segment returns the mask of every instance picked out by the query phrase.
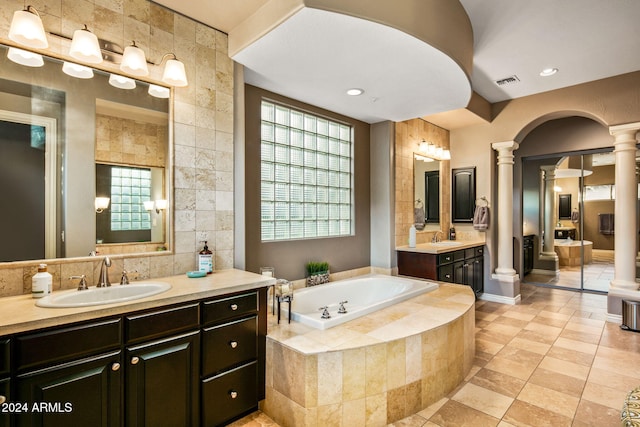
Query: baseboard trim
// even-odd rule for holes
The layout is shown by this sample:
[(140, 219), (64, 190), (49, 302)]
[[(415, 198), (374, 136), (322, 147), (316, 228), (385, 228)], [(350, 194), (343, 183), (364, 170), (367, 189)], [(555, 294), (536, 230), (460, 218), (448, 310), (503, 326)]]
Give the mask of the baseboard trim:
[(500, 303), (505, 304), (511, 305), (515, 305), (520, 304), (521, 300), (521, 295), (519, 294), (515, 297), (508, 297), (500, 295), (491, 294), (485, 293), (481, 293), (478, 298), (481, 300)]
[(607, 313), (607, 316), (606, 321), (609, 322), (613, 323), (622, 324), (622, 315)]

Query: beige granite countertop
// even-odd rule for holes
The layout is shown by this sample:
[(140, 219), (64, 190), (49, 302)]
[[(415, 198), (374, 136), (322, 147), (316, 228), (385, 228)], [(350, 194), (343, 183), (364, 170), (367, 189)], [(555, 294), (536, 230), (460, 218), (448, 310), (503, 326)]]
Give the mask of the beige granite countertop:
[[(449, 252), (483, 245), (486, 243), (482, 240), (463, 240), (449, 241), (447, 240), (441, 245), (430, 243), (421, 243), (412, 248), (407, 245), (396, 247), (397, 251), (437, 254)], [(450, 244), (447, 242), (454, 242), (460, 244)]]
[[(173, 276), (144, 280), (150, 282), (168, 282), (172, 287), (166, 292), (146, 298), (125, 302), (103, 305), (75, 308), (42, 308), (35, 305), (37, 300), (28, 295), (0, 298), (0, 336), (42, 328), (98, 318), (167, 305), (198, 300), (225, 294), (261, 288), (275, 283), (275, 279), (271, 279), (257, 274), (235, 269), (216, 271), (212, 274), (202, 278), (189, 278), (185, 275)], [(77, 292), (74, 290), (53, 292)], [(115, 284), (111, 286), (121, 286)]]
[[(268, 330), (267, 337), (304, 354), (315, 354), (329, 351), (346, 350), (387, 342), (408, 337), (446, 324), (460, 317), (475, 306), (475, 296), (469, 286), (439, 282), (439, 288), (421, 295), (378, 311), (325, 330), (319, 330), (294, 321), (288, 325), (286, 315), (277, 324), (277, 315), (272, 315), (269, 309)], [(295, 293), (293, 306), (295, 310)]]

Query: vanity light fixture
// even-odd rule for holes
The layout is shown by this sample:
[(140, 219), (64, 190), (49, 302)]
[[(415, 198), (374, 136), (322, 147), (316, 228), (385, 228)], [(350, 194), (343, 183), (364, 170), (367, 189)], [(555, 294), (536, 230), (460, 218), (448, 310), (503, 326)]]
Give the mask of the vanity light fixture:
[(85, 24), (83, 29), (76, 30), (74, 33), (69, 52), (70, 56), (78, 60), (93, 64), (100, 64), (103, 60), (98, 39), (96, 35), (89, 31)]
[(539, 72), (540, 76), (545, 77), (551, 76), (557, 73), (559, 69), (555, 68), (545, 68), (540, 73)]
[(347, 95), (352, 96), (359, 96), (363, 94), (364, 92), (364, 90), (359, 88), (351, 88), (346, 91)]
[(183, 87), (188, 85), (184, 64), (178, 60), (175, 54), (171, 53), (167, 53), (161, 58), (160, 65), (168, 56), (173, 58), (167, 60), (164, 68), (162, 79), (163, 82), (169, 85), (179, 87)]
[(443, 152), (441, 160), (449, 160), (451, 159), (450, 150), (446, 149), (442, 151)]
[(428, 146), (429, 144), (423, 139), (421, 143), (419, 145), (419, 151), (423, 153), (427, 153), (428, 151)]
[(109, 78), (109, 84), (114, 87), (121, 89), (128, 89), (126, 90), (134, 89), (136, 86), (135, 80), (127, 77), (115, 74), (111, 74)]
[(145, 201), (143, 202), (145, 210), (150, 211), (154, 210), (155, 208), (156, 214), (160, 214), (161, 209), (162, 210), (166, 210), (168, 206), (168, 200), (164, 199), (160, 199), (153, 201), (154, 200)]
[(8, 49), (7, 57), (13, 62), (22, 65), (32, 67), (40, 67), (44, 65), (44, 61), (42, 55), (34, 53), (24, 50), (12, 47)]
[(135, 41), (133, 41), (132, 45), (125, 47), (120, 68), (124, 72), (136, 76), (147, 76), (149, 73), (147, 65), (146, 57), (143, 50), (136, 46)]
[(170, 92), (169, 88), (164, 87), (152, 84), (149, 85), (148, 93), (152, 96), (159, 98), (169, 98), (170, 94)]
[(66, 74), (73, 77), (84, 79), (91, 79), (94, 75), (93, 71), (91, 68), (81, 65), (65, 61), (63, 64), (62, 71)]
[(110, 199), (109, 197), (96, 197), (95, 200), (94, 204), (96, 213), (101, 213), (109, 207)]
[(9, 34), (9, 39), (24, 46), (37, 49), (45, 49), (49, 46), (48, 42), (40, 15), (34, 7), (30, 5), (23, 10), (14, 12), (10, 27)]

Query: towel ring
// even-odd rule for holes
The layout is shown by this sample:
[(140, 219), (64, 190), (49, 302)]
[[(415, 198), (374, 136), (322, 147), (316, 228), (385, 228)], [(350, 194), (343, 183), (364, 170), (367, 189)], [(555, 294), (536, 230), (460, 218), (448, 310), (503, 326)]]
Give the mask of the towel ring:
[(476, 206), (489, 206), (489, 203), (486, 197), (484, 196), (483, 196), (478, 199), (477, 198), (476, 203), (475, 201)]
[(420, 208), (423, 207), (423, 203), (421, 199), (420, 198), (415, 201), (415, 206), (416, 208)]

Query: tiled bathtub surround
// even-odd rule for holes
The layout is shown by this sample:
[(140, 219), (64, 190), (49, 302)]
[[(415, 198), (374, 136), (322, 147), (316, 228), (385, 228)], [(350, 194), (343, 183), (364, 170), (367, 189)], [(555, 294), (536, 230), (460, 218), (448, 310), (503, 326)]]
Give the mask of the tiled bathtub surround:
[[(214, 252), (214, 262), (217, 269), (231, 268), (233, 263), (233, 62), (228, 56), (227, 35), (146, 0), (36, 0), (29, 3), (40, 11), (46, 31), (70, 35), (85, 24), (98, 37), (126, 47), (133, 39), (144, 50), (149, 60), (158, 62), (164, 53), (173, 52), (185, 65), (190, 86), (175, 89), (173, 130), (174, 134), (174, 192), (171, 196), (174, 216), (174, 234), (171, 245), (172, 254), (129, 255), (117, 261), (112, 274), (119, 274), (122, 265), (128, 270), (138, 270), (141, 277), (156, 277), (182, 273), (195, 269), (195, 255), (203, 240), (208, 240), (210, 249)], [(4, 263), (0, 267), (0, 297), (14, 295), (30, 291), (30, 278), (35, 272), (37, 262)], [(83, 259), (49, 261), (51, 271), (54, 275), (54, 287), (63, 288), (70, 286), (66, 278), (71, 274), (86, 274), (88, 278), (93, 278), (97, 260)], [(0, 42), (9, 42), (7, 37), (13, 13), (24, 8), (22, 0), (4, 0), (0, 6)], [(57, 38), (49, 37), (50, 45), (48, 51), (55, 55), (67, 57), (68, 46), (63, 46)], [(161, 67), (150, 66), (150, 78), (159, 81), (162, 71)], [(117, 65), (105, 62), (103, 67), (117, 71)]]
[(325, 331), (312, 329), (300, 324), (282, 322), (279, 326), (272, 315), (267, 340), (267, 393), (261, 409), (282, 426), (359, 425), (382, 425), (402, 419), (423, 409), (442, 398), (462, 381), (471, 368), (475, 352), (474, 337), (474, 296), (467, 286), (443, 284), (439, 289)]

